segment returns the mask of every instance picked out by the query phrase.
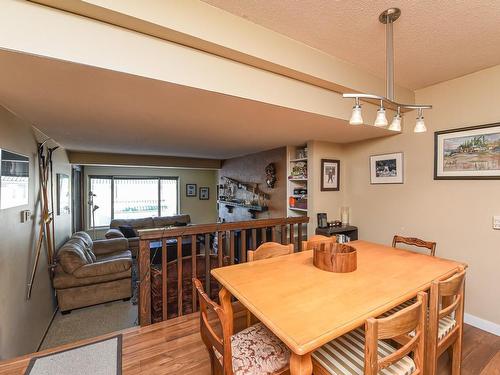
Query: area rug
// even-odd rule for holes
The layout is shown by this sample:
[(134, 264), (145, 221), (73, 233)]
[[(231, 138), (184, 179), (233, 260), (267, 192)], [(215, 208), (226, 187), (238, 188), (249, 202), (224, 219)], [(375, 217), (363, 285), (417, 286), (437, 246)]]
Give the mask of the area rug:
[(122, 371), (122, 334), (113, 337), (74, 348), (34, 358), (30, 362), (28, 368), (24, 375), (86, 375), (90, 374), (95, 375), (121, 375)]

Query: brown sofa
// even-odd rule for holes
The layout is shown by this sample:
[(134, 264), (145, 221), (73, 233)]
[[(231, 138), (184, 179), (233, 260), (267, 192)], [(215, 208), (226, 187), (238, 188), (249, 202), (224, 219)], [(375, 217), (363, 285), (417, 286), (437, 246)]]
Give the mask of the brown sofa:
[[(125, 237), (118, 227), (123, 226), (131, 226), (136, 232), (141, 229), (160, 228), (171, 226), (187, 225), (191, 223), (190, 215), (174, 215), (176, 216), (154, 217), (135, 219), (113, 219), (110, 224), (110, 228), (105, 235), (106, 239), (123, 238)], [(139, 236), (128, 238), (129, 248), (133, 256), (136, 257), (139, 249)]]
[(128, 241), (123, 238), (93, 241), (86, 232), (77, 232), (57, 251), (55, 271), (53, 281), (53, 285), (56, 290), (59, 307), (63, 313), (69, 312), (73, 309), (121, 299), (128, 299), (132, 296), (131, 279), (132, 256), (128, 248)]

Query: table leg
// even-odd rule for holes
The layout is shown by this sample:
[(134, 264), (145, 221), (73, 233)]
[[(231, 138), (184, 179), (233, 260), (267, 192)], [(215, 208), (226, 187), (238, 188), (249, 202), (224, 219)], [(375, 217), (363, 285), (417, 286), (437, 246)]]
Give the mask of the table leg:
[(308, 353), (303, 355), (299, 355), (292, 352), (290, 360), (290, 375), (312, 375), (313, 366), (312, 363), (312, 358), (310, 353)]

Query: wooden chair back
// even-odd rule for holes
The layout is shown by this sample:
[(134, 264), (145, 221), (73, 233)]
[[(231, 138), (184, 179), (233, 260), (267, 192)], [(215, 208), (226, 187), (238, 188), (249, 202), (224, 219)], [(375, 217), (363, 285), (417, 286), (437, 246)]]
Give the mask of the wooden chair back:
[[(429, 315), (429, 321), (427, 345), (428, 361), (431, 365), (427, 372), (435, 375), (436, 371), (437, 358), (448, 348), (458, 342), (460, 346), (463, 328), (464, 300), (465, 268), (461, 266), (454, 275), (445, 280), (436, 280), (432, 282), (430, 290)], [(438, 336), (440, 320), (451, 315), (456, 322), (452, 330), (439, 340)], [(460, 358), (452, 358), (453, 362), (460, 362)], [(454, 363), (452, 367), (459, 366), (459, 363)], [(457, 350), (460, 355), (462, 350)]]
[(314, 235), (305, 241), (302, 241), (302, 251), (308, 250), (312, 250), (313, 248), (322, 244), (328, 245), (326, 244), (336, 243), (336, 236), (332, 236), (330, 237), (322, 235)]
[(405, 237), (397, 235), (396, 234), (393, 238), (392, 247), (396, 248), (398, 243), (402, 243), (404, 244), (428, 249), (431, 256), (435, 256), (436, 244), (436, 242), (426, 241), (417, 238), (409, 237)]
[(266, 242), (259, 246), (256, 250), (252, 251), (252, 250), (247, 251), (247, 261), (250, 262), (258, 260), (266, 259), (286, 255), (292, 254), (294, 251), (294, 244), (284, 245), (274, 242)]
[[(222, 302), (222, 306), (211, 300), (204, 290), (202, 284), (199, 279), (193, 277), (193, 282), (196, 288), (200, 305), (200, 333), (203, 341), (209, 353), (212, 370), (212, 374), (233, 375), (232, 362), (231, 337), (233, 333), (233, 322), (231, 317), (233, 316), (231, 303)], [(210, 310), (215, 312), (221, 327), (222, 335), (218, 335), (216, 325), (212, 325), (208, 315)], [(230, 298), (225, 298), (224, 293), (229, 293), (223, 288), (219, 293), (219, 301), (230, 301)], [(214, 350), (216, 350), (222, 357), (222, 362), (216, 356)]]
[[(366, 340), (365, 347), (365, 375), (376, 375), (381, 370), (388, 367), (410, 353), (414, 354), (413, 358), (416, 368), (412, 374), (422, 374), (424, 363), (425, 326), (427, 302), (427, 294), (423, 292), (419, 292), (415, 303), (386, 318), (369, 318), (365, 325)], [(379, 358), (378, 353), (378, 340), (383, 340), (386, 339), (394, 339), (399, 342), (405, 342), (400, 348), (391, 354), (383, 358)], [(408, 334), (414, 332), (413, 337)]]

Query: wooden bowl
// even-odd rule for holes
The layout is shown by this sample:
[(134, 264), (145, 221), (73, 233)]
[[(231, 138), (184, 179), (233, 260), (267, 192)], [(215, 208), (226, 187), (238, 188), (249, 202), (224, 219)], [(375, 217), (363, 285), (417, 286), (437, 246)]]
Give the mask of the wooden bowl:
[(346, 273), (355, 271), (357, 268), (357, 252), (355, 248), (346, 244), (332, 243), (334, 244), (322, 244), (313, 248), (313, 263), (316, 267), (326, 271), (340, 273)]

